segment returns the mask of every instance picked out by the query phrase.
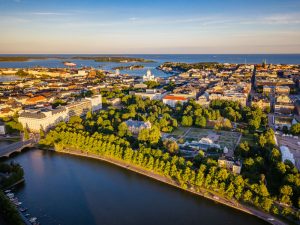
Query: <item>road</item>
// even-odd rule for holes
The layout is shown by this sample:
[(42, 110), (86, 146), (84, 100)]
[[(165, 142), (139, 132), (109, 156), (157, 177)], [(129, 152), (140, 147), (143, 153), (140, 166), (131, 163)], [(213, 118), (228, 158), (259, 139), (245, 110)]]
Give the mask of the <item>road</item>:
[(26, 140), (28, 141), (23, 141), (17, 142), (4, 146), (0, 147), (0, 157), (8, 155), (16, 151), (20, 151), (20, 149), (31, 145), (34, 142), (31, 140)]

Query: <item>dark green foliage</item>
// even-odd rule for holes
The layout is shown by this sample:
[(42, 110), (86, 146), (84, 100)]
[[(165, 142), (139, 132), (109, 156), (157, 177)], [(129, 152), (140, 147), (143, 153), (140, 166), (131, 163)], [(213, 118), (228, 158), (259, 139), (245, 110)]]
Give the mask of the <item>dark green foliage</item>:
[(19, 164), (12, 163), (10, 164), (0, 163), (0, 173), (6, 174), (9, 176), (1, 177), (0, 182), (0, 188), (6, 188), (14, 184), (22, 179), (23, 179), (24, 173), (23, 169), (22, 168)]
[(0, 212), (5, 221), (12, 225), (22, 225), (24, 224), (16, 208), (9, 200), (0, 189)]

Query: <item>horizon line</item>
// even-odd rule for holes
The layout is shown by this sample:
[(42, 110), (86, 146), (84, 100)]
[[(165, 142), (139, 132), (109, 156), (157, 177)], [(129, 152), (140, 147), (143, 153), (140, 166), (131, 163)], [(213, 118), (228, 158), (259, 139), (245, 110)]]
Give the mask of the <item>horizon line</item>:
[(299, 53), (0, 53), (0, 55), (300, 55), (300, 51)]

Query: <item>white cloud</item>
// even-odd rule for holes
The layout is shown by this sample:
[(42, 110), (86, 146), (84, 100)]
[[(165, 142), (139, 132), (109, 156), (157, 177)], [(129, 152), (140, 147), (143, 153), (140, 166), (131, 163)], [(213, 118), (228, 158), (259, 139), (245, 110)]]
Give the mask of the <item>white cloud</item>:
[(136, 17), (132, 17), (128, 19), (131, 21), (136, 21), (138, 19)]
[(33, 12), (32, 15), (47, 16), (57, 16), (72, 15), (69, 13), (54, 12), (53, 12)]
[(258, 18), (249, 19), (245, 20), (241, 20), (240, 24), (258, 24), (275, 25), (279, 25), (296, 24), (300, 24), (300, 15), (299, 13), (295, 13), (293, 14), (279, 14), (269, 15)]

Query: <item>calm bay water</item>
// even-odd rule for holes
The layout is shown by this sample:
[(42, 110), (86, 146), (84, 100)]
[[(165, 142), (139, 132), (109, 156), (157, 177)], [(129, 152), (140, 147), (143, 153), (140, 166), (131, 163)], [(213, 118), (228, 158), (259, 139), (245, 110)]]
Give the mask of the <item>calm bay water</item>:
[(18, 197), (29, 210), (30, 214), (37, 216), (42, 225), (97, 225), (152, 225), (156, 224), (173, 225), (241, 225), (266, 225), (267, 223), (256, 218), (205, 199), (182, 191), (140, 175), (101, 161), (39, 150), (29, 150), (10, 159), (19, 162), (25, 170), (25, 184), (21, 185), (16, 191)]
[[(119, 56), (138, 57), (156, 61), (153, 63), (118, 63), (96, 62), (92, 60), (74, 60), (70, 58), (76, 55), (65, 55), (30, 55), (33, 56), (46, 56), (51, 58), (44, 60), (32, 60), (25, 62), (0, 62), (0, 68), (27, 68), (39, 66), (46, 67), (57, 68), (61, 68), (65, 67), (63, 63), (65, 61), (71, 61), (77, 64), (77, 67), (81, 67), (85, 66), (97, 68), (101, 68), (107, 70), (112, 70), (114, 67), (138, 64), (141, 64), (145, 66), (142, 70), (122, 70), (121, 73), (127, 73), (131, 75), (140, 76), (144, 75), (148, 69), (151, 69), (155, 76), (165, 77), (170, 75), (156, 69), (156, 67), (165, 62), (184, 62), (188, 63), (205, 62), (234, 63), (260, 63), (266, 59), (267, 63), (280, 64), (300, 64), (300, 54), (189, 54), (181, 54), (183, 55), (169, 54), (156, 55), (148, 54), (126, 55), (117, 55)], [(64, 57), (67, 59), (56, 59), (52, 57)], [(96, 55), (79, 55), (82, 56), (98, 56)], [(6, 55), (0, 55), (1, 56), (8, 56)], [(27, 55), (21, 55), (24, 56), (29, 56)], [(112, 56), (117, 56), (115, 55), (109, 55)]]

